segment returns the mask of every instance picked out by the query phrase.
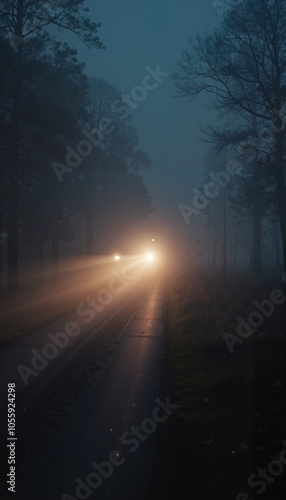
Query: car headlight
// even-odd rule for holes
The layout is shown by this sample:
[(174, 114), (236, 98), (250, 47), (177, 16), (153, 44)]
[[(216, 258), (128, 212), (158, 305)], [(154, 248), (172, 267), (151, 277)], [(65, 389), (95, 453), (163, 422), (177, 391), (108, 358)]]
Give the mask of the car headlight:
[(148, 252), (145, 257), (146, 260), (150, 262), (154, 260), (154, 254), (150, 252)]

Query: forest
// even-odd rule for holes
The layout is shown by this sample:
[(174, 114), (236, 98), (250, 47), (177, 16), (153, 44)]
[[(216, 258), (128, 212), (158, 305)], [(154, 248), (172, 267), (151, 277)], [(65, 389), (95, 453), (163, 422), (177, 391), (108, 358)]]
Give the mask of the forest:
[[(193, 189), (196, 207), (182, 203), (179, 208), (187, 225), (195, 211), (204, 209), (208, 236), (209, 259), (216, 266), (216, 255), (220, 253), (225, 276), (227, 261), (231, 267), (235, 266), (238, 249), (244, 248), (249, 255), (249, 267), (255, 275), (261, 275), (264, 267), (286, 270), (286, 218), (285, 175), (285, 137), (286, 59), (285, 55), (286, 41), (285, 23), (286, 19), (285, 3), (279, 0), (271, 2), (264, 0), (257, 2), (218, 2), (216, 6), (220, 13), (221, 21), (213, 33), (190, 38), (188, 47), (183, 50), (172, 75), (178, 96), (191, 104), (201, 94), (209, 98), (209, 107), (216, 112), (216, 124), (204, 128), (201, 139), (208, 145), (207, 165), (203, 189)], [(236, 165), (236, 171), (230, 182), (225, 179), (228, 169)], [(220, 171), (220, 178), (214, 177)]]
[[(76, 51), (65, 42), (64, 32), (69, 31), (93, 52), (105, 50), (100, 37), (100, 24), (89, 19), (82, 0), (41, 2), (32, 0), (0, 1), (0, 63), (1, 67), (0, 86), (0, 133), (1, 137), (0, 226), (1, 239), (0, 252), (1, 285), (13, 292), (18, 288), (22, 248), (29, 248), (28, 254), (38, 261), (38, 271), (40, 276), (45, 250), (52, 255), (54, 279), (57, 279), (61, 258), (60, 242), (72, 242), (79, 226), (84, 227), (85, 245), (76, 250), (78, 254), (87, 256), (112, 252), (114, 244), (123, 248), (135, 227), (140, 227), (154, 210), (149, 193), (140, 174), (143, 169), (150, 168), (151, 162), (147, 155), (138, 148), (138, 134), (132, 123), (131, 115), (115, 113), (114, 106), (121, 101), (121, 95), (116, 86), (99, 77), (87, 76), (84, 65), (78, 60)], [(57, 27), (63, 33), (61, 42), (53, 36)], [(8, 263), (8, 276), (3, 276), (3, 267)]]

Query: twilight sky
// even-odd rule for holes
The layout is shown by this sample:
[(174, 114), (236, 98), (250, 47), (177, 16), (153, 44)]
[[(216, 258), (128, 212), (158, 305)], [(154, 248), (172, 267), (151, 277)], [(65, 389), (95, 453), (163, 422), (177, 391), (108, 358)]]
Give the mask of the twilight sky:
[[(78, 49), (79, 60), (86, 64), (86, 74), (103, 78), (118, 87), (123, 94), (130, 94), (133, 88), (142, 85), (144, 77), (147, 73), (146, 67), (154, 69), (159, 63), (161, 71), (172, 73), (182, 50), (187, 47), (188, 39), (198, 33), (210, 32), (219, 20), (214, 0), (90, 0), (86, 2), (93, 20), (102, 24), (98, 35), (107, 48), (92, 55), (88, 49), (73, 39), (68, 41)], [(157, 88), (147, 91), (145, 99), (137, 103), (137, 107), (132, 111), (133, 122), (137, 129), (140, 141), (140, 149), (147, 152), (152, 161), (152, 169), (144, 173), (145, 182), (153, 198), (154, 205), (158, 207), (157, 216), (179, 217), (181, 223), (185, 225), (177, 206), (182, 202), (192, 204), (192, 188), (198, 186), (203, 176), (205, 145), (199, 141), (201, 126), (206, 126), (214, 120), (214, 115), (205, 107), (206, 97), (201, 97), (193, 104), (186, 104), (180, 99), (174, 98), (176, 91), (170, 76), (162, 79)]]

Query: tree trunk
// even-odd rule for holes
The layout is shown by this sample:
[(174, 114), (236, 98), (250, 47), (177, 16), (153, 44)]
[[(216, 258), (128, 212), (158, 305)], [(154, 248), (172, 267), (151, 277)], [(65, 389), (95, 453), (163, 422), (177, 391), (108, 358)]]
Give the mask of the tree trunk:
[(227, 276), (227, 252), (226, 229), (226, 197), (225, 188), (223, 191), (223, 276), (225, 280)]
[(280, 240), (279, 235), (280, 237), (279, 230), (279, 221), (277, 220), (276, 219), (273, 223), (273, 229), (274, 257), (274, 268), (276, 269), (280, 269), (281, 267), (280, 254)]
[(233, 266), (235, 269), (236, 265), (237, 251), (238, 246), (238, 242), (237, 231), (235, 234), (234, 248), (233, 253)]
[(255, 214), (253, 220), (253, 243), (252, 250), (253, 248), (252, 257), (252, 271), (255, 276), (261, 275), (262, 273), (262, 267), (261, 244), (261, 218), (260, 214)]
[(44, 242), (40, 241), (38, 243), (38, 273), (39, 281), (43, 280), (42, 279), (43, 263), (43, 243)]
[(3, 190), (4, 182), (3, 169), (0, 169), (0, 187), (1, 191), (0, 196), (0, 291), (2, 288), (2, 282), (3, 278), (2, 273), (2, 265), (3, 245), (5, 240), (3, 236), (2, 236), (4, 232), (3, 224), (4, 212), (4, 207)]
[[(281, 233), (282, 245), (283, 266), (284, 274), (286, 271), (286, 207), (285, 192), (284, 171), (283, 164), (284, 150), (284, 146), (285, 132), (286, 131), (282, 130), (276, 133), (276, 140), (275, 163), (276, 168), (277, 190), (278, 199), (279, 219)], [(286, 293), (286, 284), (284, 284), (284, 290)]]
[(210, 231), (210, 227), (208, 227), (208, 232), (207, 249), (207, 263), (209, 269), (210, 267), (210, 244), (211, 240)]
[[(252, 271), (254, 276), (258, 276), (262, 274), (262, 266), (261, 235), (261, 219), (262, 215), (261, 198), (260, 185), (261, 187), (261, 178), (260, 171), (258, 163), (258, 156), (259, 152), (257, 149), (256, 152), (255, 157), (252, 163), (252, 171), (253, 175), (254, 185), (256, 189), (254, 195), (254, 204), (253, 223), (253, 227), (252, 240), (253, 244), (252, 249), (253, 249), (252, 262)], [(257, 133), (257, 119), (254, 115), (252, 120), (253, 130), (256, 135)]]
[(93, 219), (92, 204), (90, 203), (86, 211), (86, 253), (88, 257), (92, 255), (93, 251)]
[[(0, 237), (0, 292), (2, 289), (2, 279), (3, 281), (2, 272), (2, 251), (4, 239)], [(1, 228), (0, 230), (1, 232)]]
[[(18, 265), (19, 243), (18, 230), (19, 208), (19, 153), (20, 133), (19, 118), (20, 96), (17, 88), (14, 93), (14, 101), (12, 117), (12, 137), (10, 147), (9, 178), (8, 193), (8, 207), (7, 230), (8, 272), (8, 276), (9, 290), (12, 291), (17, 289), (19, 285), (18, 278)], [(19, 85), (16, 81), (15, 86)]]
[(8, 264), (8, 286), (10, 291), (14, 291), (18, 289), (19, 284), (18, 275), (18, 259), (19, 249), (18, 226), (18, 168), (17, 163), (11, 166), (8, 194), (8, 209), (7, 232), (8, 233), (7, 240)]
[[(16, 70), (14, 75), (13, 88), (13, 99), (12, 108), (11, 131), (10, 155), (9, 172), (8, 205), (8, 211), (7, 230), (8, 234), (7, 241), (8, 263), (8, 275), (9, 291), (17, 290), (19, 285), (18, 276), (18, 260), (19, 248), (18, 225), (19, 212), (18, 208), (19, 202), (19, 192), (18, 188), (19, 180), (19, 164), (20, 142), (20, 114), (22, 83), (22, 44), (20, 44), (16, 58)], [(14, 35), (20, 39), (22, 36), (23, 10), (23, 0), (17, 0), (16, 13), (16, 25)]]
[(212, 265), (214, 270), (216, 267), (216, 252), (217, 248), (216, 247), (217, 243), (216, 234), (216, 204), (214, 203), (213, 222), (213, 244), (212, 261)]
[(59, 279), (59, 257), (60, 253), (59, 248), (59, 241), (58, 228), (57, 230), (57, 234), (55, 234), (52, 240), (53, 260), (53, 277), (54, 281), (58, 281)]

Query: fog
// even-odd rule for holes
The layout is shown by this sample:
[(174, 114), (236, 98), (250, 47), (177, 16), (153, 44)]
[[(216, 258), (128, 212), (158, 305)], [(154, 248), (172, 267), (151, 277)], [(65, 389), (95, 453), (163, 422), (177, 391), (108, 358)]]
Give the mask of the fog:
[[(165, 245), (165, 254), (170, 256), (169, 267), (180, 261), (184, 267), (251, 267), (253, 248), (253, 222), (248, 208), (236, 207), (240, 172), (229, 171), (221, 182), (212, 178), (227, 170), (229, 162), (239, 160), (244, 168), (248, 162), (240, 141), (229, 142), (227, 151), (223, 151), (217, 137), (215, 141), (210, 131), (244, 127), (243, 141), (248, 133), (245, 117), (225, 114), (214, 108), (217, 96), (207, 91), (199, 91), (195, 98), (180, 88), (184, 75), (180, 59), (198, 35), (203, 39), (220, 27), (233, 2), (153, 0), (143, 1), (88, 0), (84, 3), (89, 10), (86, 18), (96, 24), (97, 43), (85, 42), (83, 34), (76, 35), (76, 30), (60, 29), (52, 23), (47, 28), (53, 39), (66, 46), (74, 55), (54, 55), (54, 65), (63, 56), (62, 65), (66, 65), (63, 78), (70, 78), (71, 65), (78, 61), (74, 75), (79, 85), (75, 93), (69, 95), (63, 87), (52, 106), (65, 103), (62, 122), (53, 136), (53, 121), (47, 122), (44, 115), (40, 120), (45, 139), (38, 137), (33, 147), (21, 146), (20, 163), (24, 157), (32, 170), (38, 162), (42, 166), (29, 185), (23, 177), (20, 207), (24, 210), (18, 236), (9, 232), (9, 216), (3, 207), (1, 249), (2, 288), (7, 289), (11, 270), (16, 264), (16, 250), (9, 267), (9, 237), (13, 248), (18, 237), (20, 277), (23, 281), (32, 260), (35, 268), (54, 254), (64, 263), (64, 257), (109, 255), (117, 251), (124, 255), (140, 253), (141, 240), (149, 241), (154, 236)], [(270, 207), (261, 226), (263, 265), (267, 267), (281, 264), (281, 241), (277, 224), (272, 225), (273, 211)], [(23, 51), (29, 44), (37, 52), (37, 30), (22, 45)], [(112, 129), (92, 135), (98, 125), (105, 126), (103, 120), (109, 120)], [(27, 112), (33, 122), (31, 96), (27, 95)], [(85, 89), (86, 97), (79, 94), (92, 80), (94, 87), (93, 93)], [(31, 135), (34, 126), (31, 121), (27, 127), (27, 137), (34, 140)], [(45, 153), (37, 153), (45, 141), (50, 141)], [(3, 206), (8, 203), (9, 196), (4, 193)], [(38, 99), (43, 99), (36, 84)], [(4, 168), (3, 183), (7, 182)], [(242, 173), (249, 176), (249, 170)], [(78, 121), (73, 123), (75, 114)]]

